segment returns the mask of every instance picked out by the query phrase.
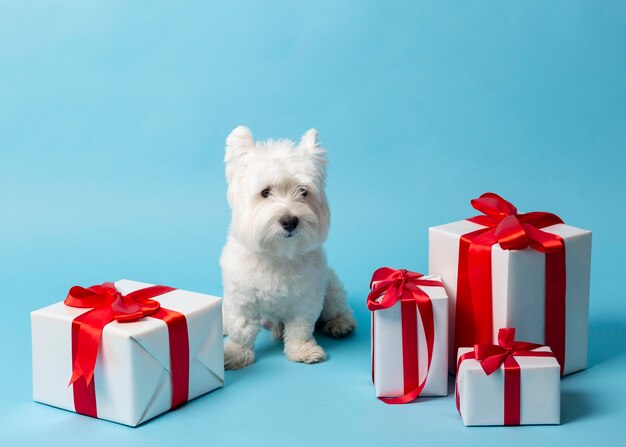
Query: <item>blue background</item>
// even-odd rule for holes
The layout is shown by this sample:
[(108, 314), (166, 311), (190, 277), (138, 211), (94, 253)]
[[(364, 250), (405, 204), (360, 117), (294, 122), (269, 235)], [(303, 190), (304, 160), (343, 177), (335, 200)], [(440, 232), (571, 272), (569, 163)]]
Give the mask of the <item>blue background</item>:
[[(576, 445), (614, 443), (625, 436), (626, 303), (623, 288), (625, 199), (626, 87), (626, 3), (562, 1), (460, 2), (334, 1), (296, 2), (25, 1), (0, 1), (0, 279), (3, 309), (0, 330), (0, 443), (52, 445), (148, 445), (174, 442), (213, 445), (390, 445), (443, 444), (520, 445), (538, 441)], [(230, 222), (222, 163), (225, 137), (238, 123), (249, 126), (257, 138), (298, 137), (311, 126), (317, 128), (330, 156), (328, 191), (334, 218), (326, 251), (344, 283), (360, 323), (357, 334), (341, 342), (319, 336), (331, 358), (316, 366), (289, 363), (266, 333), (258, 339), (255, 365), (226, 375), (226, 387), (136, 429), (79, 416), (31, 402), (29, 311), (62, 299), (71, 284), (87, 285), (123, 277), (221, 295), (218, 257)], [(377, 401), (369, 377), (369, 315), (363, 304), (372, 270), (383, 265), (427, 271), (427, 227), (473, 215), (468, 200), (490, 189), (513, 201), (521, 211), (549, 210), (573, 225), (594, 230), (591, 300), (589, 370), (563, 379), (562, 426), (511, 428), (464, 428), (451, 397), (427, 399), (405, 406), (387, 406)]]

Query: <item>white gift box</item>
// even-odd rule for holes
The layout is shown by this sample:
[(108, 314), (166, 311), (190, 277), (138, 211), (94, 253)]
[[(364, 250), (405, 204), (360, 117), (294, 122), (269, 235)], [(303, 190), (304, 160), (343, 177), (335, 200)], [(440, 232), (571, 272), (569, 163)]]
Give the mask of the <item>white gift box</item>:
[[(554, 357), (513, 356), (520, 367), (520, 425), (547, 424), (560, 424), (560, 365)], [(460, 365), (457, 375), (457, 396), (460, 406), (459, 410), (465, 426), (504, 425), (504, 365), (488, 376), (478, 361), (474, 359), (465, 359)], [(459, 348), (458, 356), (473, 351), (473, 348)], [(550, 351), (549, 347), (541, 347), (533, 351)]]
[[(493, 341), (497, 340), (498, 327), (515, 327), (519, 338), (531, 342), (545, 344), (545, 254), (530, 248), (519, 250), (504, 250), (496, 242), (491, 251), (492, 267)], [(555, 224), (541, 229), (543, 231), (561, 236), (564, 240), (566, 257), (566, 302), (564, 375), (587, 368), (589, 290), (590, 278), (591, 232), (563, 224)], [(450, 301), (450, 350), (449, 357), (451, 364), (456, 355), (454, 338), (460, 237), (465, 234), (487, 227), (465, 220), (429, 228), (429, 273), (441, 276)]]
[[(159, 319), (147, 317), (137, 321), (126, 323), (111, 322), (104, 327), (94, 374), (97, 414), (98, 418), (135, 426), (169, 410), (172, 403), (172, 388), (170, 366), (170, 351), (167, 324)], [(72, 320), (91, 309), (69, 307), (60, 302), (31, 313), (32, 341), (33, 397), (36, 401), (75, 412), (73, 387), (68, 385), (72, 372)], [(189, 380), (188, 401), (222, 386), (224, 382), (221, 298), (177, 289), (154, 298), (163, 307), (184, 314), (187, 323), (189, 346)], [(120, 279), (115, 285), (119, 292), (125, 295), (131, 292), (151, 286), (150, 284)]]
[[(401, 304), (398, 302), (389, 308), (372, 311), (372, 347), (373, 377), (376, 397), (395, 397), (404, 395), (403, 357)], [(432, 359), (426, 382), (420, 396), (446, 396), (448, 392), (448, 360), (447, 356), (448, 338), (448, 298), (443, 287), (419, 286), (429, 297), (432, 303), (434, 326), (434, 342)], [(420, 382), (425, 377), (427, 370), (427, 358), (428, 352), (423, 324), (416, 305), (418, 340), (416, 355), (418, 359)], [(419, 279), (440, 281), (440, 277), (432, 276), (424, 276)]]

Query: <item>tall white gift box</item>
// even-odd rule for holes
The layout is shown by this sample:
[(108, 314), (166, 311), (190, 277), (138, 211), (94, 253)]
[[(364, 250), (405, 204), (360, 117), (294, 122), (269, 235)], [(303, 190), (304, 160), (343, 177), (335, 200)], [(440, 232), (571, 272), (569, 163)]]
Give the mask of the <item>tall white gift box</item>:
[(429, 273), (441, 276), (450, 301), (450, 345), (449, 358), (451, 369), (458, 348), (476, 343), (496, 342), (499, 327), (515, 327), (520, 339), (550, 346), (562, 366), (562, 373), (566, 374), (585, 369), (587, 365), (589, 292), (590, 282), (591, 232), (564, 224), (556, 215), (540, 212), (518, 214), (514, 206), (495, 194), (488, 193), (471, 202), (484, 215), (429, 228)]
[(419, 396), (444, 396), (448, 394), (447, 348), (448, 334), (448, 299), (439, 277), (425, 276), (404, 270), (395, 270), (388, 268), (381, 268), (375, 272), (371, 284), (372, 290), (368, 298), (368, 307), (372, 312), (372, 377), (375, 387), (376, 397), (387, 403), (405, 403), (413, 400)]

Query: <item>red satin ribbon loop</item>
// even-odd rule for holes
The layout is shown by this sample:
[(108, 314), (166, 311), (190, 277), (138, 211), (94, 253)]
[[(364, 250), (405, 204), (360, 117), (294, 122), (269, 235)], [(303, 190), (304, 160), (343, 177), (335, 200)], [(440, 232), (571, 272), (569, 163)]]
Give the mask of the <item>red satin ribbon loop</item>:
[(471, 206), (485, 215), (498, 220), (505, 216), (517, 214), (517, 208), (511, 203), (494, 193), (486, 192), (477, 199), (471, 199)]
[(459, 253), (455, 333), (455, 352), (459, 347), (477, 344), (488, 344), (492, 343), (493, 325), (492, 282), (491, 251), (494, 244), (498, 244), (505, 250), (523, 249), (529, 247), (546, 254), (545, 333), (545, 341), (552, 349), (563, 369), (565, 350), (565, 286), (566, 276), (564, 243), (561, 237), (541, 230), (545, 227), (563, 222), (557, 215), (545, 212), (518, 213), (514, 205), (494, 193), (486, 193), (471, 201), (472, 206), (484, 214), (466, 219), (486, 227), (464, 235), (460, 238)]
[[(389, 308), (400, 301), (401, 307), (402, 330), (403, 373), (404, 377), (404, 395), (396, 397), (378, 397), (382, 401), (389, 404), (400, 404), (409, 402), (417, 398), (425, 386), (432, 359), (434, 344), (434, 318), (432, 304), (429, 296), (422, 290), (420, 286), (444, 287), (441, 281), (422, 279), (422, 274), (401, 269), (397, 270), (387, 267), (382, 267), (374, 272), (370, 284), (371, 290), (367, 298), (367, 305), (369, 310), (374, 311)], [(424, 328), (427, 350), (427, 364), (425, 377), (420, 382), (419, 377), (417, 326), (416, 306)], [(374, 379), (374, 352), (372, 358), (372, 379)]]

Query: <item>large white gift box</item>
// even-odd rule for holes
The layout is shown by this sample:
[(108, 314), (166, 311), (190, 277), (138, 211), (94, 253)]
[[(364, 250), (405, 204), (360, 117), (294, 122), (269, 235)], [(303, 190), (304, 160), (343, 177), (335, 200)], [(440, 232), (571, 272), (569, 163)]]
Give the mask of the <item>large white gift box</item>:
[[(459, 348), (458, 358), (463, 360), (459, 362), (456, 380), (456, 404), (465, 426), (560, 424), (560, 365), (552, 355), (549, 347), (535, 347), (523, 356), (513, 352), (512, 356), (519, 367), (518, 378), (505, 376), (506, 361), (492, 373), (488, 375), (483, 368), (480, 361), (474, 358), (474, 348)], [(513, 380), (514, 383), (506, 384), (506, 380)], [(464, 355), (470, 358), (463, 359)]]
[[(413, 284), (425, 295), (421, 296), (429, 301), (432, 309), (432, 324), (423, 324), (428, 317), (422, 314), (420, 307), (412, 302), (403, 304), (401, 297), (389, 307), (373, 310), (371, 319), (372, 327), (372, 373), (376, 396), (387, 403), (406, 403), (420, 396), (446, 396), (448, 392), (448, 360), (447, 356), (448, 330), (448, 298), (438, 276), (420, 276)], [(432, 341), (432, 356), (429, 366), (428, 357), (428, 338)], [(416, 275), (411, 272), (389, 270), (393, 272), (404, 272), (401, 274)], [(371, 283), (375, 291), (377, 280)], [(427, 336), (429, 326), (433, 333)], [(409, 277), (404, 283), (413, 282)], [(419, 285), (424, 282), (429, 285)]]
[[(589, 290), (590, 282), (591, 232), (561, 223), (556, 223), (533, 229), (526, 224), (517, 236), (525, 238), (524, 230), (540, 238), (546, 235), (562, 238), (564, 246), (565, 300), (552, 316), (548, 312), (549, 304), (546, 300), (546, 252), (531, 245), (521, 249), (507, 249), (505, 243), (496, 243), (491, 248), (491, 328), (486, 329), (491, 333), (491, 343), (496, 341), (498, 327), (515, 327), (520, 339), (551, 346), (557, 357), (563, 357), (563, 375), (587, 368)], [(487, 340), (478, 340), (463, 321), (476, 325), (476, 309), (459, 299), (460, 277), (459, 272), (464, 266), (460, 261), (469, 262), (469, 269), (479, 270), (484, 267), (472, 264), (462, 252), (462, 246), (469, 236), (489, 227), (480, 223), (483, 216), (429, 228), (429, 273), (441, 276), (450, 301), (449, 311), (450, 315), (450, 347), (449, 356), (451, 368), (458, 348)], [(550, 342), (546, 332), (547, 325), (562, 324), (563, 330), (561, 348)], [(515, 210), (512, 214), (523, 223), (526, 215), (517, 215)], [(530, 220), (540, 213), (528, 213)], [(546, 213), (549, 220), (556, 216)], [(473, 294), (477, 284), (471, 284)]]
[[(76, 405), (82, 401), (95, 406), (92, 411), (85, 414), (131, 426), (135, 426), (169, 410), (173, 404), (173, 400), (172, 355), (180, 357), (181, 353), (170, 352), (171, 338), (168, 331), (172, 329), (164, 320), (148, 316), (131, 322), (112, 321), (103, 328), (92, 379), (87, 386), (84, 377), (68, 386), (73, 373), (73, 349), (81, 350), (81, 345), (76, 346), (73, 339), (73, 320), (92, 309), (72, 307), (60, 302), (31, 312), (32, 341), (33, 399), (39, 402), (72, 411), (80, 412)], [(224, 382), (221, 298), (183, 290), (173, 289), (153, 298), (163, 308), (183, 315), (186, 322), (189, 356), (182, 359), (182, 371), (188, 370), (179, 389), (183, 389), (182, 401), (190, 400), (222, 386)], [(115, 288), (123, 296), (153, 285), (129, 280), (115, 281)], [(182, 350), (182, 355), (186, 354), (186, 346)]]

